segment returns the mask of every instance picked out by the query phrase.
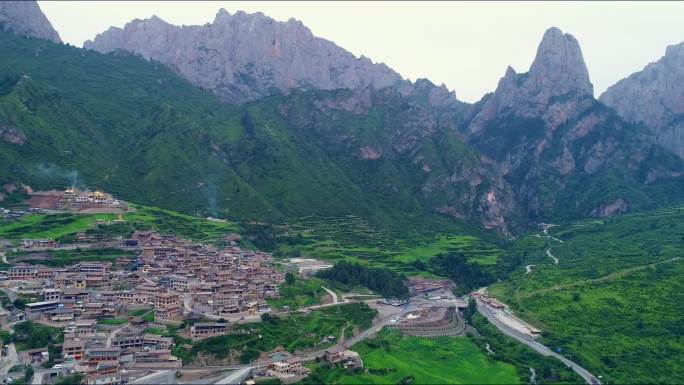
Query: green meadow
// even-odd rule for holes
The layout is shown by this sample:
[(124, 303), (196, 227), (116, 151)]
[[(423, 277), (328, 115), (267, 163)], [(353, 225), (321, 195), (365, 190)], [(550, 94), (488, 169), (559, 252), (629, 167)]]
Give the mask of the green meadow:
[(467, 338), (443, 337), (432, 339), (402, 336), (400, 332), (384, 330), (377, 337), (356, 345), (352, 349), (360, 354), (364, 364), (364, 369), (356, 374), (341, 368), (330, 368), (325, 365), (315, 366), (313, 377), (308, 381), (338, 384), (393, 384), (404, 383), (427, 384), (514, 384), (522, 383), (514, 366), (510, 364), (492, 360), (475, 344)]
[[(555, 349), (584, 366), (594, 374), (603, 376), (605, 382), (620, 383), (680, 383), (684, 381), (684, 369), (680, 359), (684, 354), (684, 324), (681, 317), (684, 312), (684, 211), (681, 207), (651, 212), (630, 214), (599, 221), (591, 220), (552, 228), (549, 232), (564, 243), (534, 236), (523, 237), (509, 249), (523, 260), (523, 264), (535, 264), (531, 273), (525, 275), (522, 266), (507, 280), (492, 287), (490, 291), (496, 296), (511, 305), (521, 318), (533, 323), (544, 331), (541, 342)], [(546, 253), (548, 249), (560, 260), (556, 266)]]

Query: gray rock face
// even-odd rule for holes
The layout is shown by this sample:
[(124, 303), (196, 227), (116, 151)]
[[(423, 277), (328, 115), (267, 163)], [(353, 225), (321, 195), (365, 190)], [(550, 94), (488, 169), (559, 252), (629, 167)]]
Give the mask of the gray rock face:
[(62, 42), (58, 34), (40, 8), (36, 1), (0, 1), (0, 29), (5, 30), (9, 30), (20, 35), (50, 40), (57, 43)]
[(626, 121), (644, 123), (655, 135), (659, 143), (684, 159), (684, 42), (677, 45), (667, 47), (665, 55), (659, 60), (644, 67), (642, 71), (633, 74), (610, 87), (601, 95), (600, 101), (616, 110)]
[(27, 138), (24, 133), (20, 130), (14, 127), (7, 126), (1, 123), (0, 124), (0, 139), (10, 144), (21, 145), (25, 144)]
[(260, 13), (248, 14), (240, 11), (233, 15), (221, 8), (213, 23), (200, 26), (174, 26), (155, 16), (149, 19), (132, 21), (123, 28), (112, 28), (96, 36), (94, 40), (85, 42), (83, 47), (105, 53), (121, 49), (164, 63), (197, 86), (211, 90), (228, 102), (240, 103), (275, 94), (286, 94), (293, 89), (361, 89), (369, 86), (377, 89), (394, 85), (402, 80), (401, 76), (383, 64), (375, 64), (365, 57), (358, 58), (328, 40), (315, 37), (300, 21), (292, 19), (286, 22), (278, 22)]
[[(652, 135), (646, 130), (632, 125), (619, 118), (615, 112), (594, 99), (593, 90), (578, 42), (572, 37), (553, 27), (545, 33), (529, 73), (517, 74), (510, 66), (494, 93), (486, 96), (472, 108), (472, 118), (463, 128), (469, 143), (494, 162), (506, 179), (513, 187), (516, 197), (531, 218), (543, 219), (547, 213), (565, 214), (571, 212), (583, 215), (610, 215), (632, 208), (632, 197), (622, 194), (619, 189), (598, 193), (591, 191), (594, 185), (610, 186), (615, 185), (640, 186), (678, 177), (680, 173), (675, 156), (663, 156), (663, 162), (653, 160), (666, 153), (659, 149)], [(608, 178), (611, 173), (622, 176), (619, 182)]]
[(509, 66), (504, 76), (500, 81), (494, 94), (485, 101), (482, 111), (474, 120), (470, 127), (470, 131), (479, 131), (486, 122), (513, 108), (519, 116), (535, 117), (546, 111), (552, 101), (562, 97), (575, 99), (593, 95), (593, 89), (578, 41), (571, 34), (565, 34), (557, 28), (553, 27), (546, 31), (539, 46), (534, 60), (528, 72), (523, 74), (517, 74), (515, 70)]

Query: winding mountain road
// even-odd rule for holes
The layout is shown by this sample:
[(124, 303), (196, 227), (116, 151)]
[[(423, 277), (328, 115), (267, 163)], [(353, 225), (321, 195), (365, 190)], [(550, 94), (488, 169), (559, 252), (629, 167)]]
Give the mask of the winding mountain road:
[(550, 249), (549, 247), (546, 251), (547, 256), (553, 259), (554, 263), (557, 265), (559, 263), (559, 259), (552, 254)]
[(560, 243), (564, 243), (564, 241), (555, 237), (551, 236), (548, 232), (548, 228), (549, 229), (552, 227), (556, 227), (559, 225), (551, 224), (547, 224), (541, 223), (543, 224), (539, 224), (543, 227), (543, 232), (546, 237), (551, 240), (553, 240)]

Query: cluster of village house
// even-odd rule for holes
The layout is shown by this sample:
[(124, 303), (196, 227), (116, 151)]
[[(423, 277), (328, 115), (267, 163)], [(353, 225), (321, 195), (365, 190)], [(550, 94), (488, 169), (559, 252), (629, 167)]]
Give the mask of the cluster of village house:
[[(284, 281), (284, 274), (272, 266), (269, 254), (240, 249), (234, 243), (223, 250), (151, 231), (139, 231), (120, 243), (120, 248), (136, 251), (136, 258), (120, 257), (114, 264), (99, 262), (82, 262), (66, 267), (51, 267), (21, 263), (11, 266), (7, 272), (5, 287), (19, 294), (42, 298), (37, 302), (28, 303), (24, 312), (15, 316), (65, 328), (61, 359), (66, 363), (74, 363), (74, 370), (84, 373), (88, 383), (109, 384), (122, 382), (119, 368), (178, 368), (182, 363), (171, 355), (172, 338), (143, 333), (147, 323), (142, 317), (129, 317), (126, 326), (104, 340), (101, 336), (110, 334), (98, 327), (98, 320), (129, 314), (132, 310), (148, 310), (155, 315), (155, 322), (182, 319), (183, 315), (200, 318), (204, 316), (224, 317), (256, 314), (269, 310), (265, 299), (279, 297), (278, 285)], [(227, 322), (197, 322), (182, 334), (196, 340), (227, 333)], [(35, 364), (47, 360), (47, 349), (36, 349), (24, 353), (25, 359)]]
[[(302, 365), (302, 360), (296, 356), (290, 356), (274, 362), (265, 369), (265, 374), (279, 378), (284, 383), (290, 383), (295, 382), (305, 377), (310, 373), (309, 369)], [(345, 345), (338, 345), (329, 349), (325, 350), (323, 357), (327, 363), (339, 365), (346, 369), (360, 368), (363, 367), (363, 363), (358, 353), (350, 350)]]

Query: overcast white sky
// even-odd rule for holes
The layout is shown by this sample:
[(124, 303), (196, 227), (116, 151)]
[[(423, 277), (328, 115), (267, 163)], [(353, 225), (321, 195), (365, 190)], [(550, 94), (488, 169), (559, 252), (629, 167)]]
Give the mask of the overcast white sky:
[(364, 55), (377, 62), (384, 62), (410, 80), (424, 77), (455, 91), (459, 99), (472, 102), (495, 88), (507, 65), (511, 65), (519, 72), (527, 72), (545, 28), (556, 26), (574, 35), (580, 42), (597, 96), (611, 84), (661, 57), (664, 53), (666, 46), (684, 41), (684, 2), (519, 2), (473, 2), (242, 2), (238, 1), (170, 2), (38, 1), (41, 7), (65, 42), (78, 46), (111, 26), (121, 27), (133, 18), (147, 18), (155, 14), (170, 23), (191, 25), (211, 22), (219, 8), (226, 8), (231, 14), (238, 10), (250, 12), (261, 11), (277, 20), (284, 21), (292, 17), (301, 20), (317, 36), (331, 40), (356, 55)]

